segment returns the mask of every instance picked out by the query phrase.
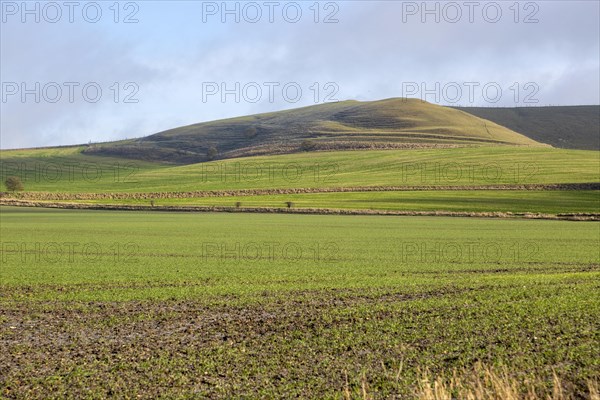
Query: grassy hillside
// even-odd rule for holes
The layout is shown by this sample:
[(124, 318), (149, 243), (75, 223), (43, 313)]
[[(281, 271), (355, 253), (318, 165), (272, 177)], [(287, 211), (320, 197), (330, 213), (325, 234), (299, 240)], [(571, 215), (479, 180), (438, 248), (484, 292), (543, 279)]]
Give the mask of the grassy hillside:
[(385, 148), (463, 145), (517, 145), (540, 146), (537, 142), (494, 123), (454, 109), (435, 105), (418, 100), (394, 98), (380, 101), (368, 102), (348, 101), (318, 105), (302, 108), (196, 124), (173, 129), (139, 139), (93, 145), (85, 149), (85, 153), (144, 160), (156, 160), (182, 164), (245, 156), (289, 153), (316, 150), (336, 150), (368, 148)]
[(528, 107), (512, 108), (492, 108), (488, 107), (482, 108), (470, 107), (457, 109), (494, 122), (526, 136), (536, 141), (549, 144), (555, 147), (561, 148), (595, 150), (600, 150), (600, 106), (594, 105), (591, 106)]
[(2, 179), (10, 175), (21, 176), (27, 191), (76, 192), (164, 192), (277, 188), (301, 188), (420, 185), (425, 186), (599, 182), (600, 156), (599, 152), (542, 148), (494, 146), (489, 147), (439, 149), (347, 151), (304, 153), (234, 159), (180, 166), (80, 154), (80, 148), (7, 151), (0, 152)]

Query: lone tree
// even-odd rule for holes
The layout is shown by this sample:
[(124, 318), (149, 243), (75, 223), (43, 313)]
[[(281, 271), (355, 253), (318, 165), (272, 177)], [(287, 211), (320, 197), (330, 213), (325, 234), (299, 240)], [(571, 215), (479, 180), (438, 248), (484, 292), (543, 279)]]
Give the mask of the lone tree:
[(7, 189), (8, 190), (13, 192), (14, 193), (16, 191), (20, 191), (24, 190), (24, 187), (22, 182), (20, 178), (16, 176), (8, 176), (4, 183)]
[(308, 140), (304, 140), (301, 142), (300, 149), (303, 151), (308, 151), (315, 150), (316, 148), (316, 143), (313, 142), (313, 141), (306, 139)]

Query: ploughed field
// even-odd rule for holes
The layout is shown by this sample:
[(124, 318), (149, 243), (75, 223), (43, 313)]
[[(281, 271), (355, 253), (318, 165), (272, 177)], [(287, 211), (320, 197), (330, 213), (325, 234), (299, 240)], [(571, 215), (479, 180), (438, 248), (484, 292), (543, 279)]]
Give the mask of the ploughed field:
[(0, 330), (0, 393), (7, 398), (151, 397), (208, 397), (403, 398), (424, 397), (426, 382), (493, 370), (515, 385), (517, 391), (535, 390), (537, 395), (552, 394), (557, 384), (567, 397), (588, 398), (598, 383), (600, 344), (600, 223), (543, 220), (416, 217), (128, 212), (36, 209), (1, 207)]

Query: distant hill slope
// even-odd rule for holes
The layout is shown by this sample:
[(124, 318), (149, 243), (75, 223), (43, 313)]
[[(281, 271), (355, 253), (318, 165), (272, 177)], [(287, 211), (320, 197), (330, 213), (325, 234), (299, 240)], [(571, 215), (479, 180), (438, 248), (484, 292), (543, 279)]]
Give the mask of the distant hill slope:
[(549, 144), (555, 147), (571, 149), (594, 150), (600, 150), (600, 105), (590, 106), (565, 106), (506, 108), (476, 108), (466, 107), (458, 109), (479, 117), (487, 119), (524, 135), (536, 141)]
[(331, 150), (439, 147), (449, 147), (459, 145), (510, 145), (543, 146), (542, 144), (499, 125), (453, 108), (438, 106), (415, 99), (395, 98), (371, 102), (348, 101), (323, 104), (302, 108), (196, 124), (172, 129), (139, 139), (93, 145), (84, 150), (89, 154), (113, 156), (152, 161), (164, 161), (183, 164), (219, 159), (260, 155), (270, 155), (315, 150)]

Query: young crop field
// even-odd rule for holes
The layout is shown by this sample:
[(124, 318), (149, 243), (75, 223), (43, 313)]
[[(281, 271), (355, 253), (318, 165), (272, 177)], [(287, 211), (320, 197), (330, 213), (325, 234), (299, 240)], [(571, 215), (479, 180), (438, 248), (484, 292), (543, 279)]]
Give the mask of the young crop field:
[(592, 398), (600, 373), (600, 297), (600, 222), (426, 217), (345, 216), (84, 211), (1, 207), (0, 214), (1, 253), (0, 288), (0, 395), (6, 397), (81, 398), (123, 397), (206, 398), (426, 398), (428, 384), (496, 375), (523, 394), (533, 390), (540, 398), (559, 390), (573, 398)]
[(213, 1), (109, 1), (105, 2), (1, 1), (0, 220), (0, 400), (67, 399), (600, 400), (600, 35), (600, 1), (433, 2), (429, 1), (314, 1), (291, 2)]
[(559, 214), (560, 213), (600, 213), (600, 191), (594, 190), (583, 191), (573, 190), (532, 190), (528, 191), (518, 190), (424, 190), (420, 191), (397, 191), (345, 192), (243, 196), (224, 196), (214, 197), (150, 199), (86, 200), (79, 200), (75, 202), (99, 204), (152, 205), (158, 208), (162, 206), (216, 206), (238, 208), (287, 208), (290, 201), (293, 208), (371, 210), (422, 211), (498, 212)]
[(165, 192), (212, 190), (299, 188), (327, 188), (373, 186), (453, 186), (545, 184), (598, 182), (599, 152), (545, 148), (493, 147), (416, 150), (388, 150), (317, 152), (232, 159), (180, 166), (81, 154), (82, 147), (61, 149), (17, 150), (0, 152), (0, 162), (2, 181), (8, 176), (19, 176), (23, 182), (25, 191), (66, 192), (70, 193)]

